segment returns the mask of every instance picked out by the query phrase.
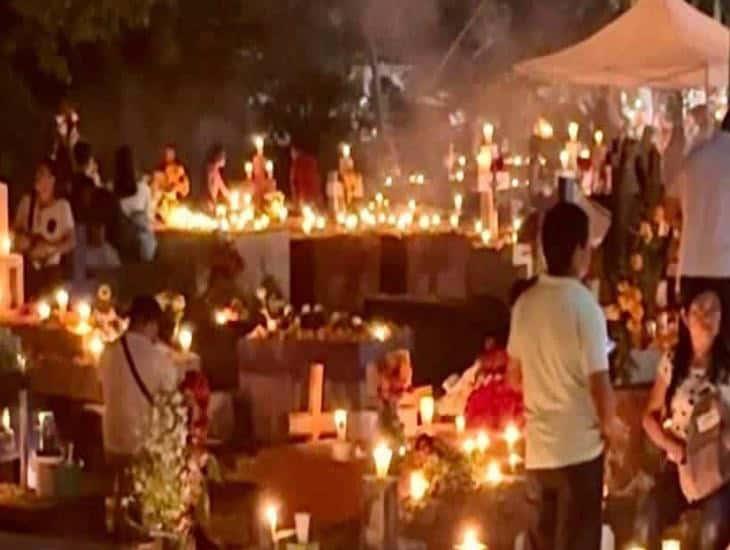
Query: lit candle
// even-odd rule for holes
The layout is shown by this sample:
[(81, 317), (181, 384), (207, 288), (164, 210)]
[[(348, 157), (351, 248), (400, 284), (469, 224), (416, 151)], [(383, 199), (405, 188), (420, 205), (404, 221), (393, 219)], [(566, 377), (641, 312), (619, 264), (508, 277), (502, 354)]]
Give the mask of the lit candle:
[(424, 474), (421, 470), (416, 470), (411, 472), (409, 482), (409, 491), (411, 500), (418, 502), (424, 498), (429, 488), (429, 484)]
[(384, 342), (390, 338), (391, 332), (389, 326), (383, 323), (374, 323), (371, 327), (370, 331), (373, 338), (381, 342)]
[(481, 237), (483, 244), (487, 245), (491, 242), (492, 236), (492, 232), (488, 229), (482, 230)]
[(463, 170), (462, 171), (461, 169), (456, 172), (455, 177), (456, 181), (461, 183), (462, 182), (463, 182), (465, 178), (465, 174)]
[(499, 463), (496, 461), (492, 461), (488, 464), (485, 476), (485, 480), (489, 485), (496, 486), (502, 483), (504, 478)]
[(563, 170), (568, 170), (568, 168), (570, 161), (570, 153), (567, 149), (563, 149), (560, 153), (559, 159)]
[(416, 210), (416, 203), (415, 199), (409, 199), (408, 204), (408, 206), (409, 210), (414, 211)]
[(441, 218), (439, 214), (436, 213), (431, 216), (431, 225), (434, 226), (439, 226), (441, 223)]
[(36, 308), (38, 316), (42, 320), (46, 320), (50, 317), (51, 313), (51, 307), (46, 301), (42, 301), (37, 304)]
[(345, 143), (342, 146), (342, 152), (343, 158), (347, 159), (350, 158), (351, 154), (351, 147), (349, 144)]
[(84, 301), (80, 301), (76, 306), (76, 311), (78, 315), (81, 322), (87, 322), (91, 315), (91, 307), (88, 302)]
[(56, 302), (62, 312), (66, 312), (69, 302), (69, 293), (64, 289), (62, 288), (56, 291), (55, 298)]
[(487, 143), (490, 144), (492, 143), (494, 135), (494, 125), (488, 122), (484, 124), (482, 129), (484, 138)]
[(256, 150), (259, 155), (263, 154), (264, 146), (264, 137), (260, 135), (256, 135), (253, 139)]
[(434, 419), (435, 413), (435, 401), (433, 396), (422, 396), (419, 403), (419, 408), (421, 419), (422, 425), (427, 426), (432, 425)]
[(91, 335), (88, 341), (88, 351), (94, 359), (98, 359), (101, 355), (104, 349), (105, 345), (103, 340), (97, 332)]
[(276, 542), (277, 538), (278, 514), (278, 509), (276, 505), (271, 504), (266, 507), (265, 512), (265, 520), (269, 527), (272, 541)]
[(570, 140), (573, 142), (577, 141), (579, 130), (579, 124), (576, 122), (570, 122), (568, 128), (568, 132)]
[(662, 543), (662, 550), (681, 550), (681, 548), (680, 541), (672, 539), (673, 540), (664, 540)]
[(274, 165), (273, 161), (267, 159), (265, 167), (268, 179), (273, 179)]
[(346, 441), (347, 426), (347, 422), (348, 414), (346, 410), (342, 409), (338, 409), (334, 411), (334, 419), (337, 436), (338, 440), (342, 441)]
[(470, 438), (467, 438), (463, 443), (462, 448), (465, 453), (465, 454), (470, 455), (474, 452), (476, 448), (476, 444), (474, 440)]
[(393, 183), (393, 178), (390, 176), (389, 176), (385, 178), (384, 185), (386, 187), (392, 187)]
[(228, 320), (228, 317), (226, 311), (222, 309), (217, 309), (214, 313), (214, 319), (216, 324), (220, 326), (226, 325)]
[(11, 419), (10, 412), (9, 408), (5, 407), (2, 412), (2, 418), (1, 422), (3, 428), (6, 433), (12, 433), (13, 431), (11, 425)]
[(543, 140), (552, 139), (554, 135), (553, 127), (547, 120), (542, 117), (540, 117), (536, 123), (534, 133)]
[(457, 433), (461, 434), (465, 432), (466, 426), (466, 421), (464, 416), (462, 415), (458, 415), (455, 419), (455, 425)]
[(521, 433), (518, 427), (515, 424), (511, 423), (505, 427), (503, 437), (508, 446), (511, 451), (515, 445), (521, 438)]
[(454, 213), (450, 215), (450, 224), (452, 228), (456, 229), (459, 227), (460, 223), (460, 218), (458, 214)]
[(459, 193), (458, 193), (454, 195), (454, 205), (455, 209), (457, 212), (461, 212), (463, 205), (463, 196)]
[(253, 163), (249, 161), (250, 162), (246, 162), (244, 166), (247, 181), (252, 179), (253, 171)]
[(477, 157), (477, 163), (480, 171), (485, 171), (490, 169), (492, 164), (492, 157), (491, 150), (487, 147), (482, 147)]
[(229, 200), (232, 210), (239, 210), (241, 206), (241, 198), (239, 190), (234, 190), (230, 193)]
[(490, 443), (490, 439), (488, 435), (485, 431), (480, 431), (477, 436), (476, 446), (479, 451), (483, 453), (489, 448)]
[(487, 547), (482, 543), (480, 542), (476, 530), (472, 529), (467, 529), (464, 533), (461, 544), (455, 546), (456, 550), (483, 550)]
[(596, 130), (594, 134), (594, 138), (595, 144), (600, 147), (603, 143), (604, 139), (604, 135), (603, 131), (599, 130)]
[(12, 238), (8, 235), (4, 235), (2, 238), (1, 244), (2, 248), (2, 252), (5, 256), (6, 255), (10, 254), (12, 247)]
[(430, 219), (428, 215), (422, 214), (419, 218), (419, 226), (421, 230), (428, 230), (430, 227)]
[(187, 326), (184, 326), (180, 328), (178, 335), (178, 342), (182, 350), (186, 353), (190, 351), (192, 344), (193, 336), (193, 332), (191, 328)]
[(375, 464), (377, 477), (384, 480), (387, 476), (392, 458), (392, 451), (388, 445), (384, 442), (380, 442), (373, 450), (373, 456)]

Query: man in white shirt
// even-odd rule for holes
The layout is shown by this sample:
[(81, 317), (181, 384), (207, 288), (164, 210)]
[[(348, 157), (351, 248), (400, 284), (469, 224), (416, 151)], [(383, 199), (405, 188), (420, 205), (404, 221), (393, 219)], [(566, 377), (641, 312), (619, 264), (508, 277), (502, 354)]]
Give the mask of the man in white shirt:
[(151, 400), (158, 391), (174, 390), (178, 379), (178, 373), (170, 358), (156, 345), (162, 313), (159, 305), (153, 297), (143, 296), (135, 299), (130, 312), (130, 328), (121, 340), (106, 348), (100, 360), (101, 378), (105, 410), (103, 422), (104, 448), (112, 465), (125, 463), (139, 450), (142, 434), (151, 406)]
[(680, 278), (681, 301), (684, 306), (689, 306), (696, 296), (707, 290), (712, 290), (720, 296), (723, 308), (722, 323), (722, 335), (730, 342), (730, 113), (722, 123), (722, 128), (692, 151), (675, 179), (667, 190), (670, 210), (680, 208), (682, 217), (682, 229), (679, 256), (678, 274)]
[(599, 550), (601, 542), (604, 438), (616, 432), (615, 400), (608, 373), (606, 320), (592, 293), (579, 281), (587, 272), (590, 257), (588, 216), (579, 206), (561, 202), (546, 214), (542, 230), (542, 245), (548, 271), (521, 295), (514, 306), (508, 348), (510, 359), (510, 380), (523, 388), (526, 413), (526, 463), (530, 512), (527, 546), (532, 550)]

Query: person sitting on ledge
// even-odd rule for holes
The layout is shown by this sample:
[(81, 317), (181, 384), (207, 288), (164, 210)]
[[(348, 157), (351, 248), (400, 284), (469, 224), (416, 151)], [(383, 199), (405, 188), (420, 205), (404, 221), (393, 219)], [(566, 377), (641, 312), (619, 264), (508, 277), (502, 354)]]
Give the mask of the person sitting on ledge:
[[(704, 393), (719, 390), (721, 396), (730, 393), (730, 354), (725, 339), (720, 337), (722, 310), (719, 296), (710, 290), (697, 295), (683, 314), (683, 324), (680, 328), (678, 345), (673, 355), (667, 355), (662, 359), (643, 421), (644, 429), (650, 440), (665, 453), (665, 459), (662, 470), (658, 476), (654, 488), (645, 501), (638, 517), (637, 538), (650, 550), (659, 550), (664, 529), (679, 520), (681, 514), (691, 507), (680, 483), (678, 467), (686, 462), (688, 428), (695, 408)], [(700, 544), (696, 547), (702, 550), (725, 550), (730, 542), (730, 524), (726, 521), (730, 514), (730, 484), (726, 484), (695, 505), (701, 510)]]
[(56, 197), (56, 180), (52, 161), (44, 160), (37, 167), (33, 189), (22, 198), (17, 209), (13, 227), (15, 234), (15, 248), (25, 256), (25, 285), (27, 297), (36, 297), (45, 292), (50, 292), (64, 280), (64, 273), (61, 259), (75, 248), (74, 220), (71, 208), (67, 200)]

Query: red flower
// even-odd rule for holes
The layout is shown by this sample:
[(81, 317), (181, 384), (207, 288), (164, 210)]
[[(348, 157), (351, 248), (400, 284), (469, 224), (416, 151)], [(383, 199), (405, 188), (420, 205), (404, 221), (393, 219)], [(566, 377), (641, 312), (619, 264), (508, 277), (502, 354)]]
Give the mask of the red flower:
[(473, 391), (468, 398), (465, 413), (466, 420), (469, 427), (481, 427), (496, 431), (502, 430), (508, 423), (515, 423), (520, 427), (524, 422), (524, 406), (521, 392), (512, 388), (502, 376), (496, 375), (489, 377), (484, 384)]
[(206, 377), (201, 371), (188, 371), (180, 385), (180, 389), (186, 398), (190, 412), (189, 420), (190, 424), (189, 428), (193, 445), (204, 445), (207, 439), (209, 420), (207, 413), (210, 399), (210, 387)]

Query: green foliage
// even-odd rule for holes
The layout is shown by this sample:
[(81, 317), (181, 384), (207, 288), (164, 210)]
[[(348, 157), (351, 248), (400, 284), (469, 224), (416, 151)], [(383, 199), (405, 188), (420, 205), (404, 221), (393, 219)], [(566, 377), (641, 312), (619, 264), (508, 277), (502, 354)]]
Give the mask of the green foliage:
[(2, 39), (2, 51), (11, 54), (30, 52), (35, 58), (40, 69), (44, 72), (66, 82), (71, 80), (67, 56), (74, 47), (86, 43), (106, 42), (115, 38), (124, 30), (148, 25), (152, 8), (162, 0), (9, 0), (10, 19), (15, 22)]

